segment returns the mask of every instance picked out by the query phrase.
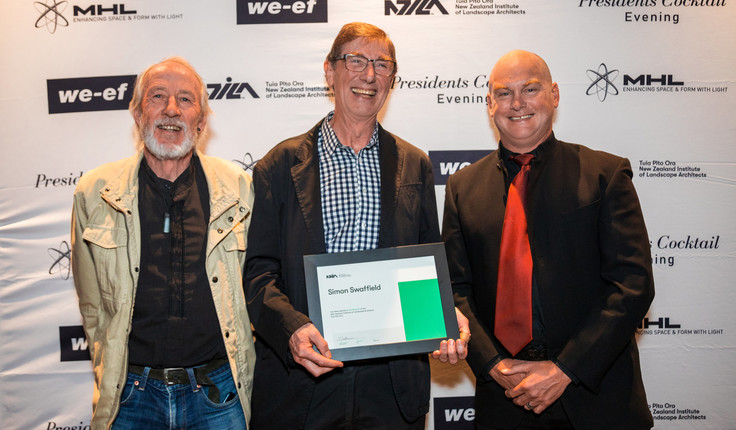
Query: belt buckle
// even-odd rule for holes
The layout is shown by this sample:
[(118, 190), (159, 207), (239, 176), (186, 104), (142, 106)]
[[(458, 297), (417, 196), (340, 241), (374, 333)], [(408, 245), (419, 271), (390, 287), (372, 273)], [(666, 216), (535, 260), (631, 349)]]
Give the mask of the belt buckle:
[[(163, 382), (167, 385), (173, 385), (177, 383), (174, 379), (174, 381), (170, 381), (169, 378), (169, 374), (174, 372), (177, 371), (185, 371), (185, 369), (180, 367), (176, 367), (178, 368), (164, 368), (163, 371)], [(174, 378), (173, 373), (170, 377)]]

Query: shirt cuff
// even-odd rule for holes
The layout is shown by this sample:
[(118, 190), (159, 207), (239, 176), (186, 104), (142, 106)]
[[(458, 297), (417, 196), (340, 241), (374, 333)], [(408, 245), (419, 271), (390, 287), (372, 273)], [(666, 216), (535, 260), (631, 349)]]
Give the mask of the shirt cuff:
[(507, 358), (499, 354), (492, 359), (483, 367), (481, 375), (480, 375), (483, 380), (487, 382), (494, 381), (490, 374), (491, 369), (496, 366), (496, 365), (505, 358)]
[(578, 385), (580, 384), (580, 380), (567, 368), (558, 360), (555, 358), (556, 359), (552, 359), (552, 362), (564, 373), (569, 377), (574, 385)]

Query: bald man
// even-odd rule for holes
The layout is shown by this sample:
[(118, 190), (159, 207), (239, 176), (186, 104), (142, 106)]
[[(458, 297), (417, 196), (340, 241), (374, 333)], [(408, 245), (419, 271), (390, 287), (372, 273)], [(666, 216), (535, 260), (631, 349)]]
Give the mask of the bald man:
[[(498, 150), (450, 177), (447, 183), (442, 236), (446, 245), (456, 305), (470, 319), (471, 338), (467, 360), (476, 375), (476, 424), (479, 429), (650, 429), (653, 424), (642, 381), (635, 331), (655, 295), (648, 238), (628, 159), (557, 140), (553, 132), (554, 115), (560, 99), (560, 91), (543, 59), (532, 53), (518, 50), (507, 53), (495, 65), (489, 79), (489, 110), (500, 135)], [(507, 299), (509, 293), (524, 298), (519, 309)], [(521, 244), (519, 253), (510, 253), (507, 243)], [(526, 274), (520, 280), (510, 273)]]

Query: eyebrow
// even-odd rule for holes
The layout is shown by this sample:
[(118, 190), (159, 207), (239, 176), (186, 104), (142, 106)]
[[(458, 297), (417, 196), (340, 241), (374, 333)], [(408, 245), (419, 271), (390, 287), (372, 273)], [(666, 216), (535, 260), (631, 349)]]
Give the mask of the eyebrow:
[[(157, 85), (159, 86), (153, 86), (147, 89), (146, 93), (144, 94), (149, 94), (160, 90), (164, 91), (169, 92), (167, 88), (166, 87), (162, 85)], [(174, 93), (177, 94), (181, 94), (195, 96), (197, 95), (197, 92), (191, 90), (185, 89), (181, 89)]]
[[(368, 59), (370, 59), (367, 55), (361, 52), (356, 51), (350, 52), (349, 52), (343, 55), (358, 55)], [(375, 59), (386, 60), (395, 61), (389, 56), (391, 55), (383, 55), (382, 53), (382, 55)]]
[[(523, 83), (522, 86), (525, 87), (534, 84), (541, 84), (542, 82), (540, 79), (534, 78)], [(493, 89), (493, 90), (504, 89), (509, 89), (508, 85), (500, 84), (494, 84)]]

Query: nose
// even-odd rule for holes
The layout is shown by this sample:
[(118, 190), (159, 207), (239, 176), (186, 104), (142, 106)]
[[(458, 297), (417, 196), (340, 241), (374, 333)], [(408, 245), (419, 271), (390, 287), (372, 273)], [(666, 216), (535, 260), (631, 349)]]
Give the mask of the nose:
[(364, 80), (370, 83), (371, 82), (375, 81), (376, 77), (375, 72), (375, 65), (374, 60), (369, 60), (369, 63), (364, 70), (362, 76)]
[(525, 102), (520, 95), (515, 94), (512, 101), (511, 108), (515, 110), (519, 110), (525, 107)]
[(175, 96), (171, 96), (168, 100), (167, 105), (164, 111), (164, 114), (170, 117), (180, 116), (181, 112), (179, 108), (178, 103)]

